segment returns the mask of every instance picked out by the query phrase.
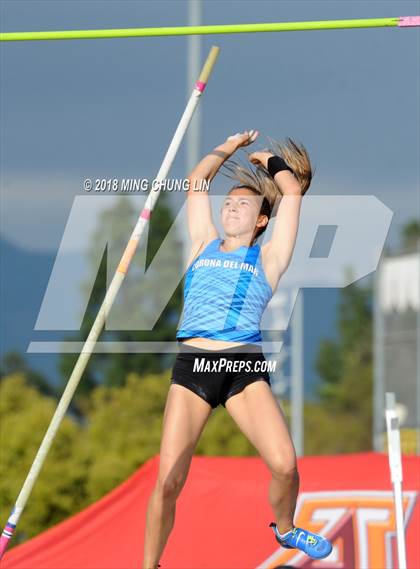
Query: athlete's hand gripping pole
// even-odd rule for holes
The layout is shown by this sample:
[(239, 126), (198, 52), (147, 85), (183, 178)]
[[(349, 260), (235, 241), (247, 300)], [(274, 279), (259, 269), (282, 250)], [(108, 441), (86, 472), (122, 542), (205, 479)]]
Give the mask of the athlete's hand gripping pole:
[(0, 560), (14, 532), (14, 531), (44, 462), (55, 436), (93, 351), (106, 319), (125, 276), (142, 234), (148, 222), (160, 192), (160, 184), (167, 176), (188, 126), (206, 85), (219, 53), (219, 48), (213, 46), (205, 63), (188, 102), (163, 161), (151, 190), (124, 252), (87, 339), (84, 344), (75, 366), (55, 412), (17, 499), (11, 514), (0, 538)]

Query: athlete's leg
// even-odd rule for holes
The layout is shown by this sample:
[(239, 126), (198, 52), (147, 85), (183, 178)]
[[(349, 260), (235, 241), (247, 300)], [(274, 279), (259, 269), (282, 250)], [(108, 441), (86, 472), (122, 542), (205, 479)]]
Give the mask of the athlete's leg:
[(228, 398), (224, 405), (240, 429), (257, 450), (270, 470), (272, 475), (269, 488), (269, 501), (273, 510), (280, 533), (284, 533), (293, 527), (293, 520), (299, 488), (299, 476), (297, 468), (296, 454), (283, 412), (266, 381), (258, 380), (249, 384), (239, 393)]
[(158, 477), (148, 504), (144, 545), (143, 569), (155, 569), (158, 563), (174, 524), (175, 517), (176, 501), (186, 480), (195, 447), (202, 431), (212, 411), (212, 407), (202, 398), (190, 390), (181, 385), (171, 384), (169, 389), (163, 418), (162, 437), (160, 451), (160, 460)]

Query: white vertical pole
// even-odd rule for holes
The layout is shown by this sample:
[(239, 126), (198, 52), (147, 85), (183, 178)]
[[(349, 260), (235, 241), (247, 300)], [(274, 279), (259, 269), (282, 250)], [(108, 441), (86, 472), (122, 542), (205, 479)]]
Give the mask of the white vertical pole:
[(292, 359), (291, 388), (291, 432), (297, 456), (304, 456), (303, 412), (303, 407), (304, 399), (303, 390), (304, 386), (303, 369), (303, 326), (304, 304), (303, 289), (300, 289), (297, 294), (293, 312), (292, 333), (292, 344), (291, 355)]
[(399, 427), (399, 422), (395, 406), (395, 393), (386, 393), (386, 419), (388, 439), (388, 454), (391, 477), (391, 481), (393, 485), (396, 522), (397, 543), (398, 551), (398, 565), (399, 569), (407, 569), (406, 559), (406, 555), (404, 525), (404, 518), (402, 488), (402, 482), (403, 478), (402, 471), (401, 451)]
[[(416, 350), (417, 352), (417, 373), (416, 390), (417, 394), (416, 399), (416, 415), (419, 420), (420, 418), (420, 306), (417, 310)], [(417, 454), (420, 454), (420, 433), (417, 431)], [(420, 260), (420, 238), (417, 241), (417, 251)]]
[(384, 359), (385, 355), (384, 350), (384, 316), (382, 310), (381, 289), (382, 263), (380, 259), (378, 267), (373, 276), (374, 291), (373, 294), (373, 340), (374, 370), (373, 401), (373, 450), (377, 452), (384, 452), (384, 443), (383, 439), (384, 425), (383, 406), (385, 389), (384, 382)]
[[(187, 161), (186, 165), (187, 173), (189, 173), (199, 160), (200, 154), (200, 109), (197, 108), (186, 136), (187, 146)], [(188, 37), (188, 59), (187, 82), (187, 92), (189, 93), (194, 82), (200, 71), (201, 51), (201, 35), (192, 35)], [(194, 26), (201, 25), (201, 0), (189, 0), (188, 5), (188, 26)]]
[[(198, 162), (200, 158), (200, 128), (201, 124), (200, 109), (197, 108), (186, 135), (186, 177)], [(186, 88), (189, 93), (199, 72), (200, 68), (201, 50), (201, 35), (189, 35), (187, 41), (188, 41), (187, 56), (187, 82)], [(201, 0), (188, 0), (188, 26), (194, 26), (201, 25)], [(183, 256), (185, 265), (190, 252), (190, 239), (186, 225), (183, 230)]]

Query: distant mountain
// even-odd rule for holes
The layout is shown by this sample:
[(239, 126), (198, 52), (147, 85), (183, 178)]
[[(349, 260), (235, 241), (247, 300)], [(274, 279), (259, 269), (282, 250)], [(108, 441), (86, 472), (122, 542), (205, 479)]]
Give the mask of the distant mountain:
[[(0, 243), (0, 352), (1, 356), (10, 351), (18, 351), (25, 357), (29, 366), (43, 373), (51, 383), (56, 383), (58, 376), (56, 369), (58, 354), (32, 354), (26, 353), (29, 342), (34, 339), (35, 334), (33, 330), (52, 269), (55, 258), (55, 254), (41, 253), (26, 250), (17, 246), (2, 237)], [(41, 338), (45, 339), (45, 335)]]

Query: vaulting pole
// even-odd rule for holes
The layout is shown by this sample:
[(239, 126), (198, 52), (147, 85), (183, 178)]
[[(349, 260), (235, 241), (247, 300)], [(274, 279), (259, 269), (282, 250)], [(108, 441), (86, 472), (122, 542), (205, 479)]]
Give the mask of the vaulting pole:
[(170, 36), (249, 33), (299, 31), (360, 28), (387, 27), (405, 27), (420, 26), (420, 16), (408, 16), (406, 17), (374, 18), (368, 19), (333, 20), (296, 22), (216, 25), (138, 28), (118, 29), (53, 31), (19, 32), (8, 32), (0, 33), (0, 41), (24, 41), (86, 39)]
[(403, 477), (400, 434), (399, 427), (399, 421), (396, 410), (396, 402), (395, 393), (386, 393), (386, 408), (385, 412), (388, 440), (388, 455), (391, 478), (391, 482), (393, 486), (396, 526), (398, 558), (398, 569), (407, 569), (404, 516), (403, 497), (402, 485)]
[(160, 183), (166, 178), (201, 96), (205, 88), (219, 52), (219, 47), (212, 47), (180, 121), (146, 201), (145, 205), (139, 217), (99, 311), (86, 341), (84, 345), (46, 433), (21, 490), (11, 514), (0, 538), (0, 560), (14, 532), (14, 531), (44, 462), (61, 422), (64, 417), (76, 389), (89, 360), (115, 298), (123, 282), (140, 239), (148, 222), (160, 192)]

